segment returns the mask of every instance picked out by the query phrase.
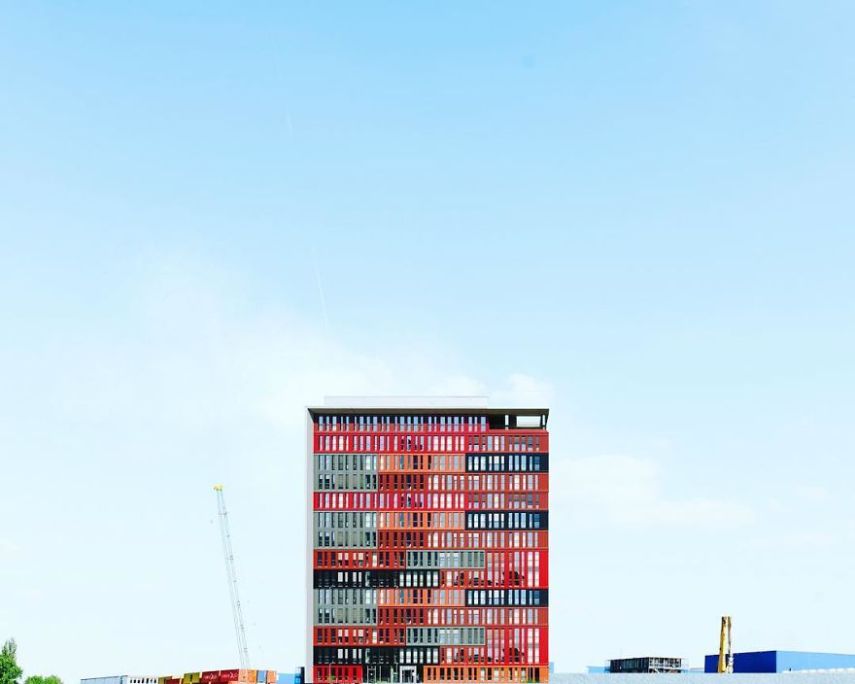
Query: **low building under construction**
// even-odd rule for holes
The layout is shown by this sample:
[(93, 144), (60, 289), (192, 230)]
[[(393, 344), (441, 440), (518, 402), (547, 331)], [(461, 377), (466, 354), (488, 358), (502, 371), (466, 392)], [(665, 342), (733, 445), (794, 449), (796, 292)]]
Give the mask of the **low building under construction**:
[(609, 667), (608, 671), (611, 673), (678, 673), (685, 670), (682, 658), (666, 657), (640, 657), (638, 658), (630, 658), (614, 659), (609, 661)]

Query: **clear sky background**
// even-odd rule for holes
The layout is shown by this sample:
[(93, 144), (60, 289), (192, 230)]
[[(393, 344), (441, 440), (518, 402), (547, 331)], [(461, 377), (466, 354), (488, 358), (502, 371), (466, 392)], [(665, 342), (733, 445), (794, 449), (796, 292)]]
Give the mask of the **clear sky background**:
[(854, 554), (855, 264), (855, 7), (849, 2), (713, 2), (406, 3), (5, 2), (0, 23), (0, 639), (14, 635), (26, 673), (56, 673), (66, 679), (119, 673), (156, 674), (232, 666), (237, 660), (211, 484), (225, 482), (253, 663), (291, 671), (303, 655), (303, 406), (331, 394), (488, 393), (493, 404), (548, 404), (552, 409), (551, 649), (558, 670), (573, 670), (617, 656), (674, 653), (696, 663), (716, 649), (719, 617), (733, 614), (736, 649), (794, 648), (852, 652)]

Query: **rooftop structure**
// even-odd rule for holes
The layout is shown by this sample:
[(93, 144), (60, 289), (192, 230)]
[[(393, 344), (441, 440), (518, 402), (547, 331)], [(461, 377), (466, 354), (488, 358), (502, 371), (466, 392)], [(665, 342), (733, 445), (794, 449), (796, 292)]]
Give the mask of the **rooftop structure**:
[(668, 657), (641, 657), (637, 658), (626, 658), (609, 660), (608, 673), (673, 673), (680, 672), (684, 670), (683, 662), (681, 658)]

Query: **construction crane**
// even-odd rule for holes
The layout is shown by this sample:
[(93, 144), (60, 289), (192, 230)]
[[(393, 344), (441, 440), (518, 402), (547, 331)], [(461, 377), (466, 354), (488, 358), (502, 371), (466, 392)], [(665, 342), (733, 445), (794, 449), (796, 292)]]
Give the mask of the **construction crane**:
[(218, 484), (213, 487), (216, 493), (220, 531), (227, 574), (230, 597), (235, 630), (239, 652), (239, 660), (241, 669), (249, 669), (249, 657), (243, 616), (238, 591), (237, 578), (228, 520), (228, 516), (225, 504), (222, 484)]
[(733, 667), (732, 632), (732, 620), (730, 616), (722, 616), (721, 621), (720, 640), (718, 666), (718, 673), (733, 673)]

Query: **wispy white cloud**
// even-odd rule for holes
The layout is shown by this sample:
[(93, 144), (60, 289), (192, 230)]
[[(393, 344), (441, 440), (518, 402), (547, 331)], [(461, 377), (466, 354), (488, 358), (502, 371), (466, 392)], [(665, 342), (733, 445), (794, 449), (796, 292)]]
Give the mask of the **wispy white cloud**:
[(814, 529), (787, 530), (771, 538), (768, 543), (779, 548), (789, 549), (795, 551), (808, 551), (820, 548), (829, 548), (844, 542), (845, 532), (837, 529)]
[(495, 388), (491, 396), (494, 404), (498, 406), (519, 407), (525, 406), (538, 407), (549, 407), (553, 404), (555, 393), (553, 386), (547, 381), (522, 373), (517, 372), (510, 375), (503, 386)]
[(803, 484), (794, 487), (794, 495), (801, 500), (816, 503), (828, 501), (830, 496), (828, 489), (824, 486), (812, 484)]
[(0, 538), (0, 558), (10, 559), (17, 556), (21, 553), (21, 548), (19, 545), (8, 539)]
[(552, 481), (561, 481), (562, 487), (551, 494), (560, 504), (560, 509), (570, 515), (570, 524), (589, 526), (603, 526), (631, 528), (665, 527), (672, 528), (730, 528), (753, 523), (757, 516), (751, 507), (741, 503), (718, 498), (707, 498), (668, 492), (664, 488), (661, 470), (656, 461), (625, 455), (604, 455), (551, 461)]
[(58, 367), (55, 395), (62, 410), (84, 420), (109, 420), (122, 416), (185, 427), (215, 426), (259, 420), (289, 431), (303, 428), (304, 406), (321, 403), (326, 395), (394, 395), (487, 396), (492, 406), (548, 405), (554, 393), (548, 382), (519, 371), (502, 378), (477, 376), (434, 341), (429, 345), (413, 340), (385, 341), (381, 334), (370, 349), (359, 348), (346, 339), (332, 334), (321, 318), (316, 320), (287, 308), (260, 310), (241, 304), (248, 296), (239, 278), (175, 259), (149, 267), (128, 314), (129, 329), (108, 340), (70, 340), (68, 349), (52, 356)]

